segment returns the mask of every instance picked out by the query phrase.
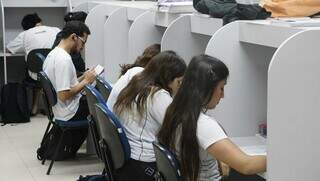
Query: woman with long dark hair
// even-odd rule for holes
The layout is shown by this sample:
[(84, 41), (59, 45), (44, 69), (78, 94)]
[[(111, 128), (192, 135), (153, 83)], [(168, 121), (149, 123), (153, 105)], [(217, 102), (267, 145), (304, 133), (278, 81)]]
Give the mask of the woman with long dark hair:
[(223, 129), (215, 119), (205, 114), (208, 109), (214, 109), (224, 95), (224, 87), (226, 83), (229, 71), (225, 64), (218, 59), (205, 55), (200, 55), (193, 58), (188, 66), (181, 85), (172, 103), (168, 108), (161, 128), (158, 134), (158, 138), (159, 142), (176, 152), (181, 163), (182, 175), (185, 181), (192, 181), (203, 180), (216, 181), (220, 180), (221, 176), (219, 172), (217, 160), (227, 164), (232, 168), (243, 174), (254, 174), (266, 170), (266, 156), (249, 156), (244, 153), (233, 143), (227, 137)]
[(128, 85), (121, 91), (113, 108), (113, 110), (121, 120), (128, 138), (131, 149), (131, 158), (127, 164), (123, 168), (118, 171), (117, 178), (120, 180), (135, 180), (152, 181), (156, 166), (154, 153), (152, 143), (156, 139), (156, 135), (161, 125), (167, 108), (172, 101), (172, 97), (176, 94), (185, 71), (186, 67), (184, 60), (172, 51), (164, 51), (153, 57), (143, 71), (132, 78)]
[(121, 90), (129, 83), (133, 76), (143, 71), (145, 66), (147, 65), (154, 56), (160, 53), (161, 49), (161, 48), (160, 44), (152, 44), (145, 49), (142, 55), (138, 56), (134, 63), (132, 64), (128, 64), (120, 65), (121, 69), (121, 75), (119, 79), (113, 86), (112, 90), (107, 101), (107, 105), (111, 111), (113, 111), (113, 107)]

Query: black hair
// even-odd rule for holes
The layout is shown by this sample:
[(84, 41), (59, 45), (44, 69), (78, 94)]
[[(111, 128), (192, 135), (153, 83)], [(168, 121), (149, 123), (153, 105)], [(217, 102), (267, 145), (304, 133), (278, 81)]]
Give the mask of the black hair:
[(39, 17), (37, 13), (32, 13), (34, 14), (28, 14), (24, 16), (21, 22), (21, 25), (24, 30), (27, 30), (36, 26), (36, 24), (42, 22), (41, 18)]
[(84, 23), (87, 16), (87, 13), (82, 11), (78, 11), (76, 12), (70, 12), (64, 16), (64, 20), (66, 23), (70, 21), (80, 21)]
[(179, 156), (181, 163), (181, 168), (183, 180), (188, 181), (197, 181), (198, 179), (200, 163), (199, 152), (199, 145), (197, 137), (197, 125), (199, 116), (201, 112), (206, 110), (207, 106), (211, 99), (214, 91), (215, 91), (219, 82), (226, 80), (229, 74), (229, 70), (225, 64), (216, 58), (206, 55), (200, 55), (192, 58), (192, 59), (186, 71), (181, 85), (171, 104), (167, 109), (162, 126), (158, 134), (158, 140), (173, 151), (179, 150)]
[(88, 35), (91, 33), (87, 25), (80, 21), (70, 21), (69, 23), (68, 21), (60, 33), (61, 37), (61, 39), (65, 39), (69, 37), (70, 35), (74, 33), (78, 36), (83, 37), (85, 33)]

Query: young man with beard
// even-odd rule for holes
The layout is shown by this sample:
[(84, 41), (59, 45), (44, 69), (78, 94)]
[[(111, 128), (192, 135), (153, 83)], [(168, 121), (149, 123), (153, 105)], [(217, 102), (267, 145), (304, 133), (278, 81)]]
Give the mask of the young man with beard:
[(81, 92), (86, 85), (91, 83), (96, 79), (96, 75), (93, 69), (86, 71), (83, 76), (77, 79), (76, 71), (71, 58), (70, 54), (75, 53), (79, 53), (83, 48), (87, 40), (88, 36), (90, 32), (89, 28), (83, 23), (79, 21), (71, 21), (66, 24), (61, 33), (62, 39), (58, 45), (48, 55), (43, 65), (43, 70), (48, 76), (57, 93), (58, 99), (57, 104), (53, 107), (53, 111), (55, 118), (61, 120), (65, 121), (69, 121), (84, 120), (88, 116), (89, 112), (85, 96), (81, 96)]

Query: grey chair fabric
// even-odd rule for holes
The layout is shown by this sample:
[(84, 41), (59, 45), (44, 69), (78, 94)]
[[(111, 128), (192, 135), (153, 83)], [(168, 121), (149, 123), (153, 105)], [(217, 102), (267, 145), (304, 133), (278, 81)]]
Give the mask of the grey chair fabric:
[(98, 123), (103, 144), (105, 144), (107, 147), (106, 153), (107, 152), (111, 153), (108, 155), (111, 160), (112, 164), (112, 168), (116, 170), (124, 166), (124, 165), (126, 161), (125, 153), (123, 148), (117, 128), (109, 118), (104, 106), (102, 104), (98, 104), (97, 106), (96, 104), (97, 123)]

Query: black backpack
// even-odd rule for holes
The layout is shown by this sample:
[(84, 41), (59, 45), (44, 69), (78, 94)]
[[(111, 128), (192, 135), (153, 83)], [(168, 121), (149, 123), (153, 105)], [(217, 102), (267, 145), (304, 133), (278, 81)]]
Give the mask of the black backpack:
[[(86, 139), (88, 131), (87, 128), (83, 128), (85, 129), (75, 130), (70, 130), (66, 132), (65, 133), (64, 139), (62, 140), (61, 145), (62, 145), (58, 151), (57, 156), (54, 161), (59, 161), (68, 159), (73, 158), (75, 157), (77, 152), (81, 146), (84, 140)], [(62, 134), (62, 132), (61, 128), (55, 125), (51, 127), (50, 131), (46, 134), (41, 143), (39, 148), (37, 150), (37, 156), (38, 160), (49, 159), (50, 161), (53, 157), (55, 151)]]
[(25, 85), (26, 84), (18, 83), (8, 83), (2, 87), (1, 94), (1, 99), (0, 112), (2, 116), (2, 122), (3, 124), (12, 123), (21, 123), (30, 122), (31, 105), (28, 102), (27, 89)]

